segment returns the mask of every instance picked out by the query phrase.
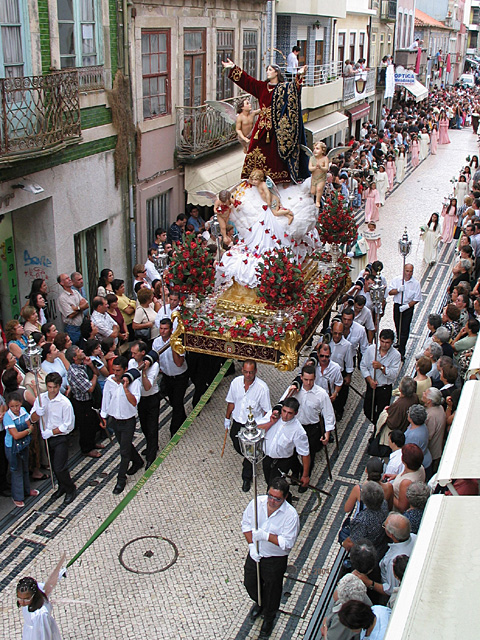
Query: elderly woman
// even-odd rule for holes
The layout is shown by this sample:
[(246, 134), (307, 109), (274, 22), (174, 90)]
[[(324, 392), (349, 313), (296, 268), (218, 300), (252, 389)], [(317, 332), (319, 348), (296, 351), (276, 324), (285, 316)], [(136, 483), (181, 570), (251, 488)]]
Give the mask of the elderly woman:
[(370, 481), (362, 484), (360, 495), (364, 508), (356, 516), (352, 517), (350, 525), (350, 536), (341, 544), (349, 552), (353, 544), (365, 538), (370, 540), (374, 544), (377, 554), (379, 560), (386, 554), (388, 542), (383, 528), (383, 524), (388, 515), (388, 506), (384, 496), (383, 490), (379, 483)]
[(443, 397), (441, 393), (437, 388), (432, 387), (424, 391), (422, 399), (427, 412), (425, 423), (427, 427), (429, 436), (428, 447), (432, 457), (432, 474), (437, 471), (439, 463), (443, 450), (443, 443), (447, 420), (446, 414), (442, 404)]
[[(390, 483), (381, 481), (383, 474), (383, 463), (380, 458), (372, 457), (368, 461), (365, 470), (367, 477), (367, 482), (377, 482), (382, 489), (389, 509), (391, 509), (393, 504), (393, 493)], [(361, 495), (361, 485), (358, 484), (353, 487), (344, 506), (345, 513), (350, 513), (355, 509), (354, 516), (360, 509)]]
[(435, 332), (433, 336), (433, 341), (438, 344), (439, 344), (442, 349), (443, 355), (452, 358), (454, 354), (453, 347), (449, 343), (451, 336), (451, 331), (447, 327), (443, 326), (438, 328)]
[(423, 459), (423, 453), (419, 446), (415, 444), (405, 444), (402, 448), (402, 461), (404, 465), (404, 470), (393, 479), (394, 502), (393, 509), (402, 513), (408, 509), (410, 505), (406, 496), (406, 492), (411, 483), (419, 481), (424, 483), (425, 479), (425, 471), (422, 465)]
[(328, 640), (351, 640), (352, 636), (351, 631), (342, 625), (338, 617), (338, 613), (345, 602), (352, 600), (360, 601), (371, 607), (372, 603), (367, 595), (367, 589), (364, 583), (357, 577), (351, 574), (346, 574), (338, 583), (333, 595), (333, 602), (331, 608), (324, 621), (322, 629), (322, 636), (328, 638)]
[(383, 640), (386, 633), (392, 609), (384, 606), (378, 605), (370, 607), (364, 603), (356, 600), (351, 600), (343, 604), (338, 614), (340, 622), (348, 629), (355, 633), (360, 633), (360, 640), (367, 638), (371, 640)]
[(417, 481), (410, 484), (407, 489), (406, 494), (406, 498), (411, 506), (403, 515), (410, 521), (411, 533), (416, 534), (418, 533), (419, 528), (426, 504), (430, 496), (430, 489), (428, 485), (422, 482)]
[(426, 426), (427, 410), (420, 404), (415, 404), (410, 407), (408, 411), (408, 418), (409, 426), (405, 433), (405, 444), (415, 444), (419, 446), (424, 455), (423, 464), (427, 478), (431, 477), (431, 470), (432, 458), (431, 453), (428, 448), (429, 436), (428, 430)]
[(407, 411), (413, 404), (418, 404), (419, 399), (416, 393), (416, 382), (410, 377), (406, 376), (400, 381), (399, 388), (399, 397), (394, 403), (385, 409), (387, 415), (386, 420), (383, 425), (377, 424), (377, 427), (382, 427), (382, 430), (379, 441), (380, 445), (388, 446), (388, 437), (390, 432), (395, 429), (405, 432), (408, 426)]
[(27, 305), (21, 311), (21, 316), (25, 319), (25, 323), (24, 327), (27, 337), (34, 331), (41, 331), (41, 324), (39, 323), (37, 310), (32, 306)]
[(5, 331), (8, 349), (13, 355), (16, 358), (17, 362), (22, 355), (28, 343), (24, 328), (17, 320), (10, 320), (5, 326)]

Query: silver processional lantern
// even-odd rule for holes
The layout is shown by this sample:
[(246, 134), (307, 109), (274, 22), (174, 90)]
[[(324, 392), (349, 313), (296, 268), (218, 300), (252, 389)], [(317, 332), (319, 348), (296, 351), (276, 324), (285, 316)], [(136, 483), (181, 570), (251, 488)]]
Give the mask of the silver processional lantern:
[(404, 232), (401, 238), (398, 242), (399, 251), (405, 261), (411, 250), (412, 245), (412, 241), (409, 239), (406, 226)]
[[(257, 481), (257, 464), (260, 463), (265, 456), (263, 444), (265, 436), (264, 430), (259, 429), (253, 415), (252, 408), (250, 406), (246, 424), (239, 430), (238, 437), (240, 446), (243, 456), (252, 463), (253, 471), (254, 497), (254, 519), (255, 529), (258, 529)], [(262, 607), (262, 602), (260, 572), (260, 565), (257, 561), (257, 589), (258, 605)], [(256, 541), (256, 546), (257, 554), (259, 551), (259, 543)]]
[(217, 247), (217, 260), (220, 261), (221, 257), (221, 241), (223, 237), (221, 231), (221, 227), (216, 213), (215, 212), (210, 222), (210, 234), (215, 238)]
[(166, 312), (166, 305), (164, 288), (164, 273), (168, 265), (168, 256), (164, 249), (163, 245), (160, 245), (156, 255), (154, 258), (154, 263), (157, 270), (160, 275), (161, 282), (162, 288), (162, 298), (164, 309), (165, 314)]
[(376, 276), (374, 284), (370, 288), (369, 293), (376, 313), (381, 314), (383, 306), (385, 295), (385, 285), (383, 284), (381, 276), (379, 271)]

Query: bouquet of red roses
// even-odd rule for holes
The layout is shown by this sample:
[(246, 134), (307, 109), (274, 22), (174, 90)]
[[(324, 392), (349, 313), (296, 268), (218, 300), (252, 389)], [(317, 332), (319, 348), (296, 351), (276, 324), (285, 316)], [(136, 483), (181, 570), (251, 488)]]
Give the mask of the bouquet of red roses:
[(257, 270), (260, 280), (258, 287), (258, 293), (261, 301), (266, 303), (268, 308), (273, 309), (290, 306), (296, 303), (301, 297), (304, 286), (304, 282), (301, 269), (294, 262), (294, 256), (290, 251), (282, 248), (268, 251), (263, 254), (263, 261), (259, 263)]
[(171, 291), (175, 291), (183, 293), (193, 293), (201, 295), (209, 293), (213, 286), (214, 282), (214, 275), (213, 258), (207, 255), (206, 251), (196, 240), (195, 234), (188, 234), (183, 245), (180, 244), (174, 245), (172, 257), (165, 276), (165, 282)]
[(322, 242), (332, 244), (351, 244), (357, 237), (357, 227), (353, 216), (345, 206), (344, 198), (341, 194), (333, 193), (327, 198), (323, 211), (320, 215), (317, 227)]

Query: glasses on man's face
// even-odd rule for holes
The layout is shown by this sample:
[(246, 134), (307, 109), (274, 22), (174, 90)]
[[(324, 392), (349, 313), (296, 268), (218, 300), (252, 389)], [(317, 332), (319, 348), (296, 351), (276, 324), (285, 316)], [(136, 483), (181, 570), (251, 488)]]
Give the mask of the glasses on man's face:
[(327, 359), (331, 356), (328, 355), (323, 354), (319, 355), (319, 359)]
[(267, 494), (269, 500), (271, 500), (277, 503), (278, 503), (282, 502), (284, 498), (279, 498), (274, 496), (270, 494)]

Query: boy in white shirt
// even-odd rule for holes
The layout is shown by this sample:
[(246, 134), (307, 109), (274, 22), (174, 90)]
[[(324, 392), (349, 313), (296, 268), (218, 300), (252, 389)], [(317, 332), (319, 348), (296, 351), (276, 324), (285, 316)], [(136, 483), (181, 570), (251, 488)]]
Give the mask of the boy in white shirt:
[(385, 471), (384, 476), (385, 481), (393, 481), (394, 478), (404, 470), (404, 465), (402, 461), (402, 448), (405, 443), (405, 436), (403, 432), (397, 429), (391, 431), (388, 437), (389, 445), (392, 450)]

